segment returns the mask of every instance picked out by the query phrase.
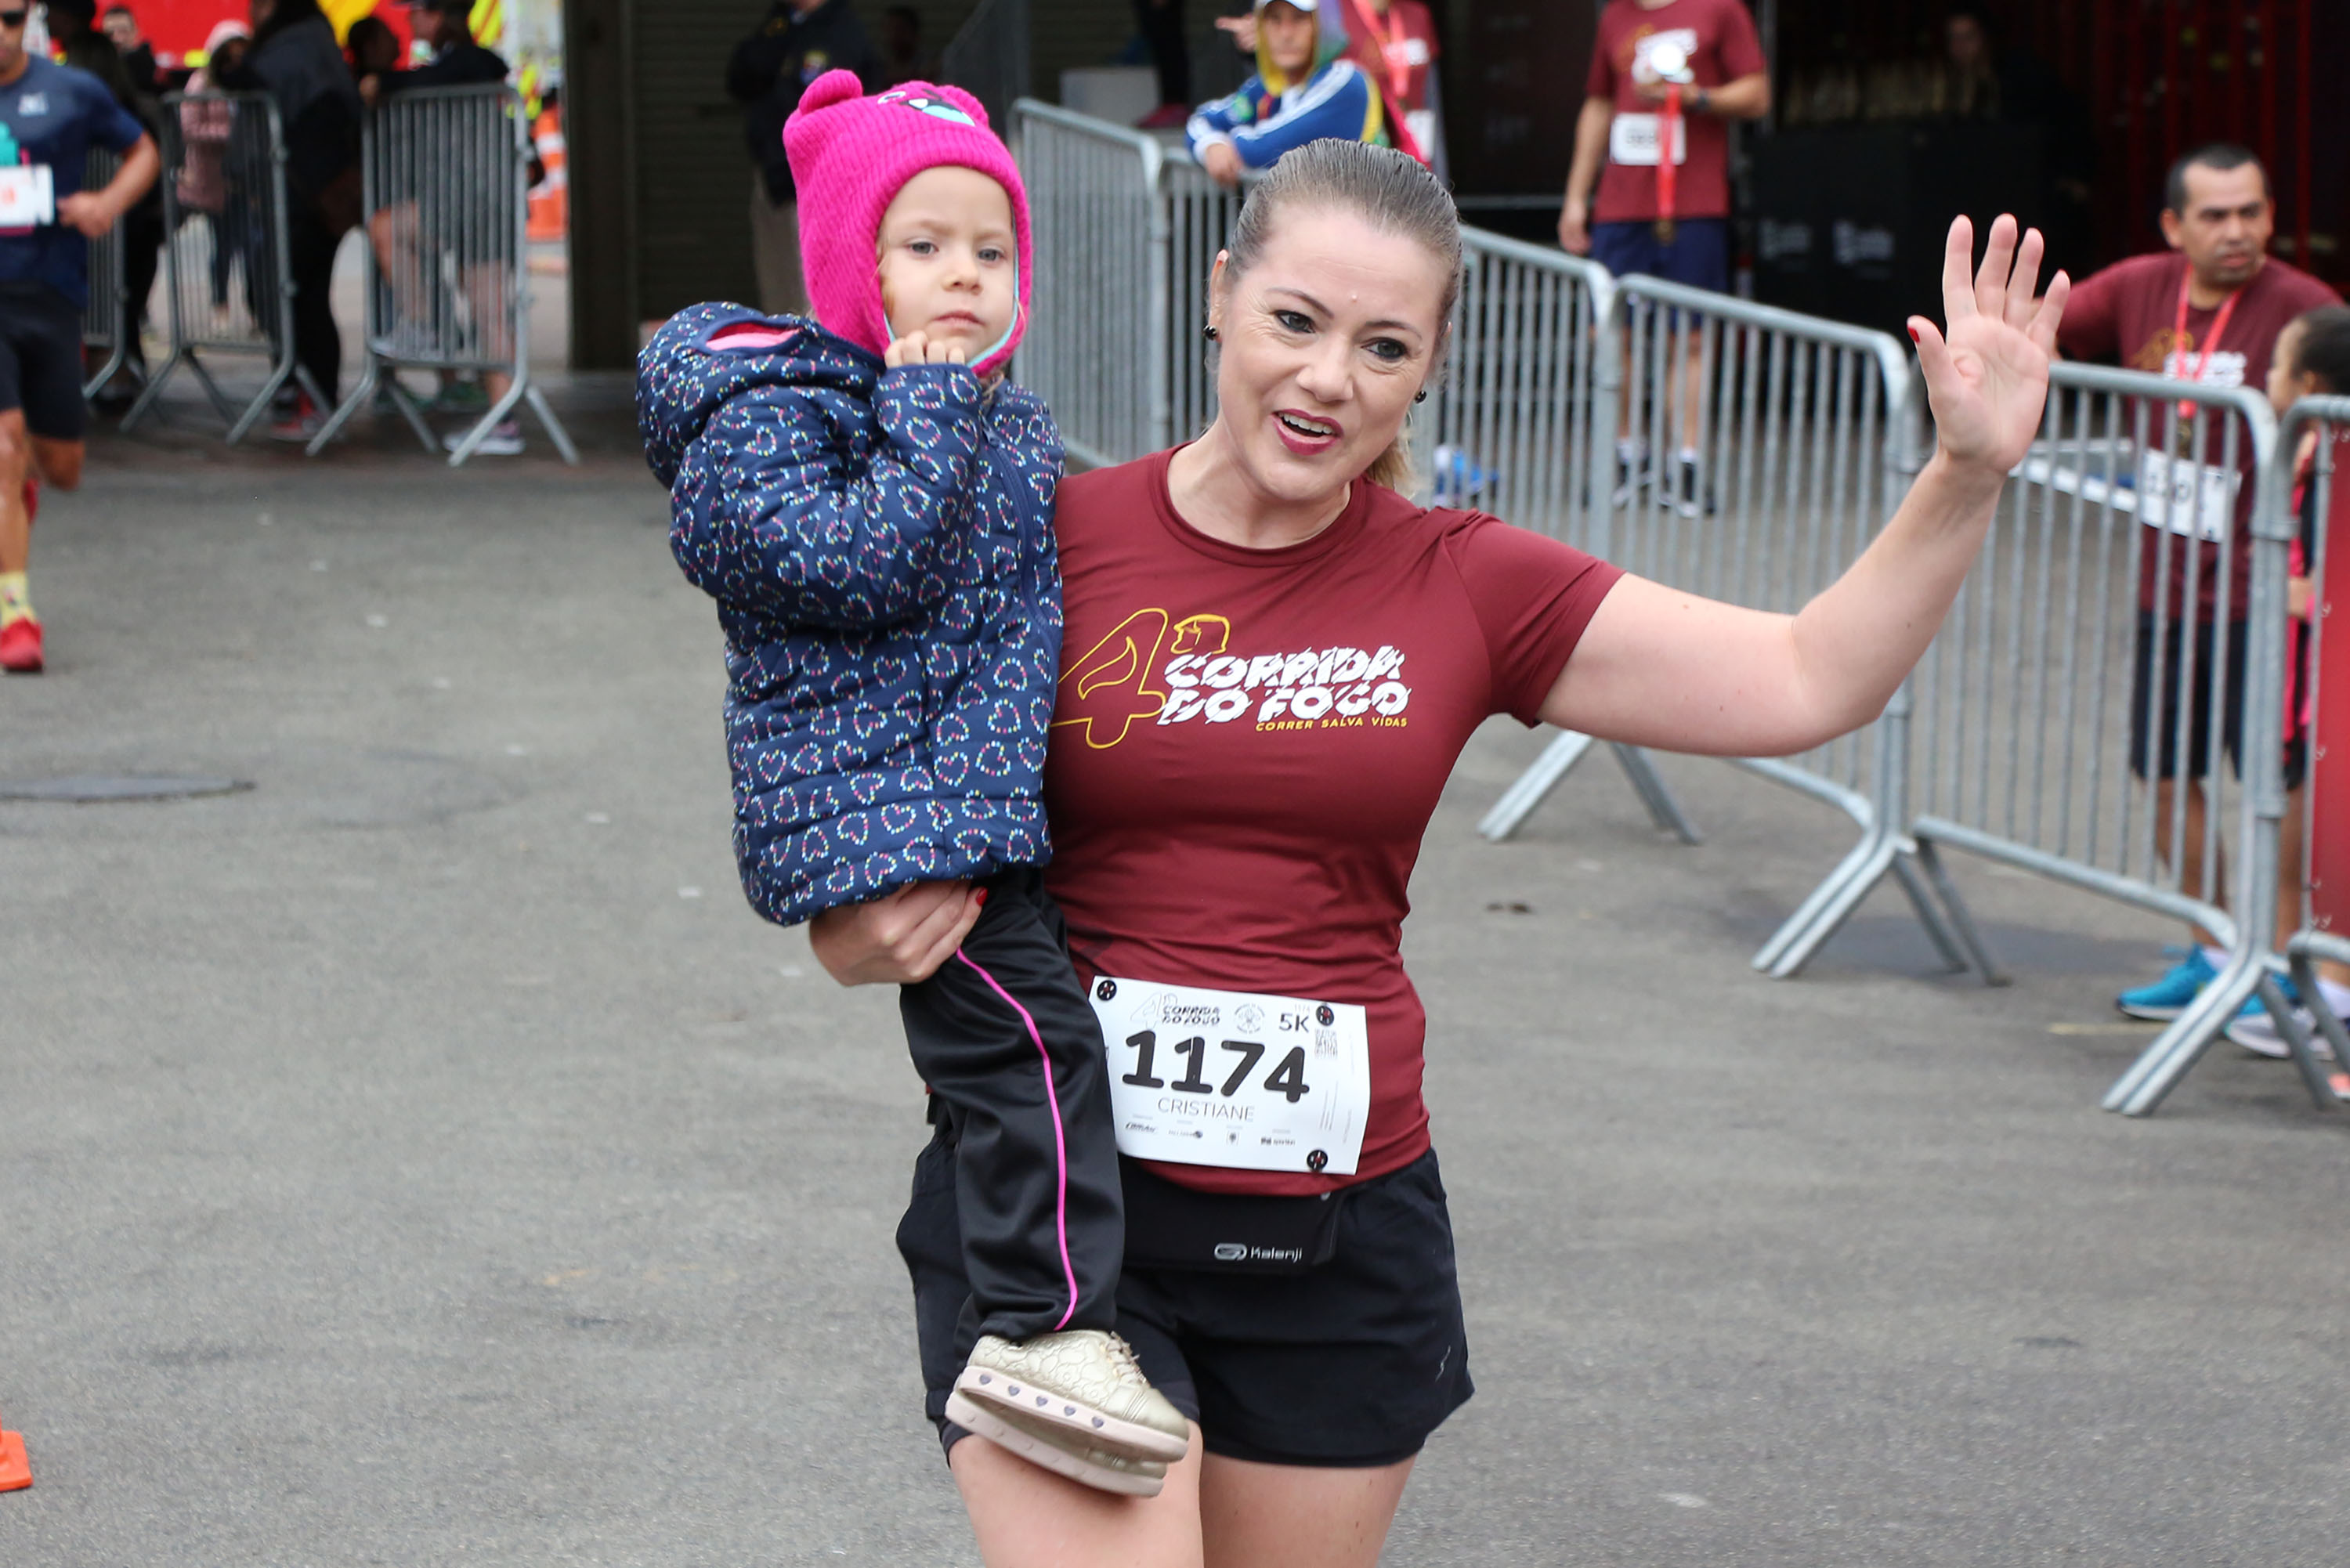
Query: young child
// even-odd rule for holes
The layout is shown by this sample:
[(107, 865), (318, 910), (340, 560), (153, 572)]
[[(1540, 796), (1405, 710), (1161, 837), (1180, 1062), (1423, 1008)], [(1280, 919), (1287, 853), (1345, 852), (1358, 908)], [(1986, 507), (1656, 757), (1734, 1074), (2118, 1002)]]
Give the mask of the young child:
[[(2308, 801), (2306, 787), (2313, 708), (2312, 625), (2320, 554), (2315, 474), (2317, 430), (2306, 430), (2296, 455), (2293, 506), (2297, 521), (2288, 593), (2293, 629), (2287, 661), (2287, 700), (2284, 722), (2287, 805), (2280, 833), (2280, 886), (2276, 939), (2280, 948), (2299, 929), (2303, 918)], [(2266, 392), (2280, 417), (2300, 399), (2350, 390), (2350, 307), (2329, 306), (2308, 310), (2286, 324), (2272, 349)], [(2256, 1001), (2230, 1023), (2226, 1033), (2235, 1043), (2259, 1054), (2284, 1059), (2290, 1053), (2275, 1022)], [(2350, 1017), (2350, 974), (2330, 961), (2319, 965), (2320, 999), (2339, 1017)], [(2305, 1009), (2307, 1002), (2285, 985), (2288, 1000)]]
[(640, 358), (638, 409), (650, 464), (672, 492), (672, 548), (687, 576), (714, 597), (728, 645), (727, 730), (736, 805), (735, 847), (746, 893), (760, 913), (785, 926), (921, 881), (970, 878), (983, 907), (960, 952), (900, 999), (912, 1056), (953, 1138), (962, 1256), (972, 1290), (954, 1342), (969, 1359), (929, 1413), (1101, 1490), (1152, 1496), (1190, 1442), (1186, 1418), (1147, 1383), (1112, 1326), (1123, 1242), (1122, 1199), (1102, 1042), (1037, 869), (1050, 857), (1040, 784), (1058, 670), (1062, 619), (1052, 515), (1063, 444), (1042, 402), (1000, 378), (1025, 322), (1031, 275), (1028, 202), (1015, 166), (972, 97), (918, 82), (868, 99), (852, 72), (836, 69), (813, 83), (785, 127), (813, 321), (703, 305), (666, 323)]

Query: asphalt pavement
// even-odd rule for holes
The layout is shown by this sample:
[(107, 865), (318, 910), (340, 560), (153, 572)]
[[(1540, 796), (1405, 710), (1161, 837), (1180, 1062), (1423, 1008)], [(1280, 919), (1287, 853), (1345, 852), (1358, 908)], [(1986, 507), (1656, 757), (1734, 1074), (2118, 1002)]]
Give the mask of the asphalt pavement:
[[(924, 1126), (889, 993), (842, 991), (743, 903), (732, 868), (713, 617), (668, 559), (662, 496), (627, 451), (624, 400), (583, 382), (572, 402), (593, 452), (578, 472), (534, 455), (452, 474), (388, 433), (312, 464), (276, 451), (223, 453), (191, 414), (141, 440), (101, 439), (84, 493), (49, 499), (33, 581), (51, 633), (50, 672), (0, 683), (0, 785), (68, 775), (210, 774), (250, 788), (153, 803), (0, 802), (0, 1420), (27, 1435), (37, 1484), (0, 1499), (0, 1564), (19, 1568), (140, 1565), (975, 1563), (919, 1398), (908, 1292), (890, 1236)], [(1482, 842), (1471, 826), (1542, 738), (1498, 722), (1474, 739), (1426, 840), (1405, 950), (1432, 1015), (1429, 1093), (1457, 1226), (1479, 1396), (1426, 1450), (1386, 1556), (1392, 1564), (2334, 1566), (2350, 1555), (2350, 1116), (2314, 1110), (2290, 1068), (2221, 1049), (2148, 1121), (2102, 1113), (2097, 1097), (2149, 1035), (2109, 1010), (2177, 934), (2149, 918), (1970, 861), (1956, 870), (2017, 983), (1997, 991), (1942, 972), (1897, 892), (1881, 892), (1800, 981), (1758, 979), (1746, 959), (1849, 845), (1849, 826), (1814, 804), (1710, 762), (1663, 763), (1707, 842), (1661, 839), (1605, 757), (1590, 760), (1512, 845)]]

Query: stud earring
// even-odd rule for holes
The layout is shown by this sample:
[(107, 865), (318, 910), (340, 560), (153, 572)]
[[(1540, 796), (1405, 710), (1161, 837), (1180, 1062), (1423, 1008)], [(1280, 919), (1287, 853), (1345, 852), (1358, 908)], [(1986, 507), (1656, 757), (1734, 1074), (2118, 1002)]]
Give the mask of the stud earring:
[(1429, 396), (1428, 389), (1424, 387), (1415, 393), (1413, 400), (1415, 404), (1424, 403)]
[(1211, 323), (1203, 326), (1201, 332), (1203, 338), (1211, 342), (1218, 341), (1220, 337), (1219, 329)]

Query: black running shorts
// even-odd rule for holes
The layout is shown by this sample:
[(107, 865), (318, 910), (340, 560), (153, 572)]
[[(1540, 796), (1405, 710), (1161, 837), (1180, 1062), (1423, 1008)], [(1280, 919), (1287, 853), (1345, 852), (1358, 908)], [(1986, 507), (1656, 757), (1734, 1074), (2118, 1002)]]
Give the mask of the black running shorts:
[(83, 394), (82, 329), (80, 315), (68, 301), (44, 284), (0, 287), (0, 412), (22, 410), (31, 435), (56, 441), (81, 441), (86, 434), (88, 411)]
[[(1118, 1326), (1154, 1386), (1201, 1426), (1207, 1451), (1248, 1461), (1334, 1468), (1378, 1467), (1413, 1458), (1433, 1430), (1472, 1396), (1450, 1220), (1433, 1152), (1403, 1168), (1350, 1189), (1331, 1262), (1294, 1273), (1243, 1273), (1128, 1266), (1118, 1292)], [(968, 1354), (956, 1334), (967, 1287), (962, 1278), (951, 1136), (942, 1127), (916, 1161), (911, 1201), (897, 1237), (912, 1277), (927, 1410), (947, 1449), (970, 1433), (944, 1418), (945, 1402)]]
[[(2169, 621), (2164, 626), (2157, 674), (2156, 616), (2143, 608), (2138, 613), (2129, 715), (2131, 770), (2139, 778), (2205, 777), (2217, 771), (2212, 732), (2213, 708), (2219, 708), (2218, 748), (2240, 773), (2247, 658), (2246, 622)], [(2227, 669), (2224, 691), (2216, 676), (2221, 652), (2223, 644)]]

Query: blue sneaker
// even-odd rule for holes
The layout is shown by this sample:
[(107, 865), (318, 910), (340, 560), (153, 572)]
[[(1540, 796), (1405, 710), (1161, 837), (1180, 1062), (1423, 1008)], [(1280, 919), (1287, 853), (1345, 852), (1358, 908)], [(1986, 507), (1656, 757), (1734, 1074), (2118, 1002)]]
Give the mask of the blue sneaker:
[[(2302, 1000), (2293, 982), (2288, 974), (2279, 973), (2272, 977), (2288, 1005), (2297, 1010), (2302, 1006)], [(2257, 992), (2248, 999), (2237, 1016), (2239, 1020), (2260, 1018), (2264, 1020), (2268, 1018), (2267, 1009)]]
[[(2149, 984), (2123, 992), (2116, 999), (2116, 1009), (2126, 1017), (2148, 1021), (2166, 1022), (2179, 1017), (2202, 989), (2219, 977), (2199, 947), (2183, 950), (2185, 956), (2160, 979)], [(2169, 947), (2165, 953), (2179, 953), (2182, 950)]]

